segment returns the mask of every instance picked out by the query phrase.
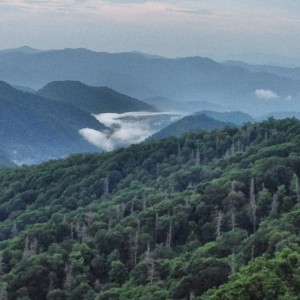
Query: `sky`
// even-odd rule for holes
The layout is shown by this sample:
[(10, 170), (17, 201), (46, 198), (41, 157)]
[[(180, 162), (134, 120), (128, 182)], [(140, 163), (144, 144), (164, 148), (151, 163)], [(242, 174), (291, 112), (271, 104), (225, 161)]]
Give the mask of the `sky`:
[(14, 48), (26, 45), (40, 49), (86, 48), (97, 51), (117, 52), (138, 51), (170, 57), (180, 57), (200, 55), (218, 59), (257, 59), (273, 61), (280, 60), (287, 63), (300, 60), (300, 1), (294, 0), (178, 0), (171, 1), (123, 0), (54, 0), (50, 1), (36, 0), (0, 0), (0, 49)]

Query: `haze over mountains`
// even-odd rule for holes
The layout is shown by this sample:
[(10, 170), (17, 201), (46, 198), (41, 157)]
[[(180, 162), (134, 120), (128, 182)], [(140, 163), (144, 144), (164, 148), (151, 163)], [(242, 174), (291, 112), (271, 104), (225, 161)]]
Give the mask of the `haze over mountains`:
[(0, 80), (5, 80), (0, 83), (1, 126), (0, 137), (0, 166), (10, 166), (25, 163), (36, 163), (54, 158), (65, 157), (73, 153), (86, 152), (109, 151), (119, 147), (141, 142), (151, 136), (158, 139), (199, 129), (210, 130), (227, 126), (240, 126), (245, 123), (266, 119), (272, 115), (276, 118), (299, 117), (300, 105), (300, 80), (297, 74), (298, 68), (293, 69), (270, 66), (257, 66), (231, 61), (218, 63), (208, 58), (195, 57), (172, 59), (137, 52), (127, 53), (99, 53), (84, 49), (71, 49), (42, 51), (28, 47), (0, 51)]
[(295, 77), (289, 78), (280, 74), (265, 72), (255, 72), (243, 67), (218, 63), (208, 58), (195, 57), (171, 59), (156, 57), (154, 58), (135, 53), (105, 53), (95, 52), (85, 49), (65, 49), (28, 53), (12, 51), (8, 53), (0, 55), (0, 79), (15, 85), (39, 89), (52, 81), (73, 80), (94, 86), (106, 86), (117, 91), (138, 99), (152, 98), (158, 96), (181, 102), (198, 101), (207, 101), (226, 108), (240, 110), (257, 115), (272, 111), (285, 110), (299, 110), (300, 81)]
[(64, 103), (55, 102), (30, 93), (21, 92), (4, 82), (0, 82), (0, 144), (13, 161), (19, 163), (34, 163), (53, 158), (65, 157), (72, 153), (83, 152), (94, 152), (98, 149), (86, 142), (78, 133), (80, 129), (86, 126), (99, 130), (109, 130), (89, 114), (71, 105)]
[(278, 66), (270, 65), (260, 65), (250, 64), (239, 61), (225, 61), (223, 64), (227, 66), (234, 66), (241, 67), (250, 71), (255, 72), (266, 72), (275, 74), (281, 76), (290, 78), (294, 80), (300, 80), (300, 67), (289, 68), (287, 67)]
[[(168, 125), (179, 118), (175, 115), (163, 113), (155, 113), (155, 109), (149, 105), (140, 101), (121, 94), (107, 88), (90, 87), (78, 82), (52, 82), (38, 93), (23, 92), (2, 81), (0, 81), (0, 147), (0, 167), (9, 167), (15, 164), (27, 164), (38, 163), (46, 160), (65, 157), (73, 153), (92, 152), (107, 150), (112, 150), (118, 147), (140, 142), (150, 135)], [(140, 115), (138, 111), (146, 111)], [(49, 98), (45, 97), (49, 92)], [(106, 125), (102, 124), (103, 119)]]

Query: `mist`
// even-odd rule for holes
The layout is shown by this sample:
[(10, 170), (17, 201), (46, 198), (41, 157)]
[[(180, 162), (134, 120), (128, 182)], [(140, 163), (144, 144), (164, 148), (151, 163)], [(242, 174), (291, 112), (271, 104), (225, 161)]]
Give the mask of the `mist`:
[(93, 145), (105, 151), (111, 151), (119, 147), (125, 146), (142, 142), (151, 135), (172, 123), (181, 118), (182, 116), (178, 114), (168, 113), (133, 112), (119, 114), (117, 113), (102, 113), (94, 116), (97, 120), (112, 130), (110, 131), (99, 131), (89, 128), (84, 128), (79, 130), (80, 135), (87, 141)]

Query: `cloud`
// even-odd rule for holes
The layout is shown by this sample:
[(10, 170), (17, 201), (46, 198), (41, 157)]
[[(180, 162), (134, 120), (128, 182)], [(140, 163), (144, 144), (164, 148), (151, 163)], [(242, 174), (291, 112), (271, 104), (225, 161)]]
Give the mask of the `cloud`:
[(262, 99), (269, 100), (278, 99), (279, 97), (276, 92), (272, 91), (273, 90), (258, 89), (255, 91), (255, 95), (258, 99)]
[(111, 151), (118, 147), (141, 142), (154, 133), (180, 118), (179, 115), (164, 113), (134, 112), (120, 114), (114, 113), (106, 113), (95, 115), (96, 119), (103, 124), (113, 130), (113, 133), (107, 131), (103, 132), (88, 128), (82, 128), (79, 132), (83, 138), (95, 146), (107, 151)]
[(109, 134), (105, 132), (101, 132), (93, 129), (88, 128), (84, 128), (79, 130), (80, 135), (87, 141), (97, 147), (102, 149), (106, 151), (110, 151), (114, 149), (114, 145), (113, 141), (109, 138)]

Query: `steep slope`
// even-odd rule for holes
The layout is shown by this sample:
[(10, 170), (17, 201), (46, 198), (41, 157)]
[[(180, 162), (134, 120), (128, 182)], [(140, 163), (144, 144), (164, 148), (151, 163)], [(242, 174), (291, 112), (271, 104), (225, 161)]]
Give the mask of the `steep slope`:
[(101, 113), (119, 113), (139, 111), (155, 111), (155, 109), (149, 105), (141, 101), (119, 93), (107, 87), (95, 87), (89, 86), (77, 81), (65, 81), (61, 82), (54, 82), (50, 83), (37, 92), (40, 95), (57, 101), (69, 103), (77, 107), (90, 113), (98, 114)]
[[(94, 52), (84, 49), (67, 49), (63, 50), (47, 51), (30, 55), (20, 53), (0, 59), (0, 78), (14, 85), (27, 86), (35, 89), (39, 89), (50, 82), (60, 80), (78, 80), (86, 84), (97, 86), (107, 86), (124, 94), (140, 99), (154, 97), (158, 95), (179, 101), (207, 101), (235, 108), (243, 111), (248, 110), (257, 114), (266, 111), (284, 110), (286, 106), (284, 99), (290, 96), (295, 100), (288, 104), (294, 109), (299, 109), (299, 98), (300, 86), (299, 81), (265, 72), (252, 72), (240, 67), (223, 65), (207, 58), (195, 57), (172, 59), (159, 58), (151, 59), (132, 53), (119, 53), (115, 54)], [(257, 97), (256, 90), (272, 91), (277, 96), (270, 100)]]
[(209, 131), (216, 129), (223, 128), (226, 126), (230, 126), (234, 127), (235, 125), (232, 123), (227, 122), (227, 123), (216, 120), (210, 117), (205, 114), (196, 114), (185, 117), (171, 124), (165, 128), (156, 133), (149, 138), (151, 140), (157, 140), (166, 138), (172, 136), (178, 137), (183, 134), (194, 131), (200, 130), (200, 129)]
[[(41, 165), (0, 172), (0, 250), (1, 256), (0, 293), (8, 299), (100, 299), (128, 300), (149, 299), (248, 299), (297, 299), (300, 291), (298, 282), (300, 254), (299, 242), (300, 226), (299, 192), (300, 152), (299, 141), (300, 121), (289, 119), (281, 121), (269, 120), (260, 124), (247, 125), (240, 129), (227, 128), (209, 133), (202, 131), (175, 138), (132, 146), (109, 153), (89, 155), (76, 155), (66, 160), (54, 161)], [(230, 280), (229, 285), (213, 290)]]
[(4, 149), (13, 160), (19, 163), (29, 163), (38, 162), (52, 158), (65, 157), (71, 153), (97, 151), (97, 149), (88, 143), (79, 135), (79, 129), (87, 127), (97, 130), (104, 130), (108, 129), (87, 113), (76, 108), (68, 104), (56, 102), (28, 93), (22, 92), (3, 82), (0, 82), (0, 142)]

